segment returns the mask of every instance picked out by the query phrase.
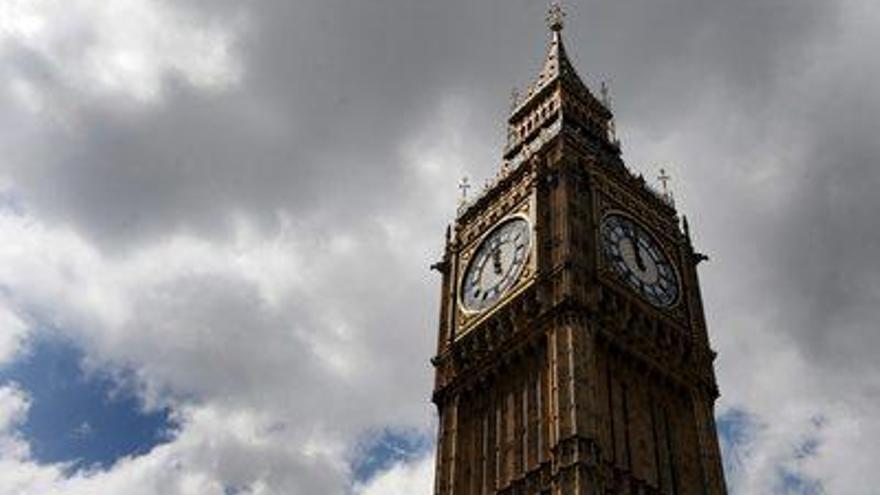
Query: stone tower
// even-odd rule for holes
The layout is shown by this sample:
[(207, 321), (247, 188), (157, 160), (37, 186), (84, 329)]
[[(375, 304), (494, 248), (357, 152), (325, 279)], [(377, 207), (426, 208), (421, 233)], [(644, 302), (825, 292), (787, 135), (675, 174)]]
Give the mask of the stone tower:
[(526, 494), (726, 494), (713, 411), (718, 394), (695, 266), (703, 257), (692, 247), (686, 221), (681, 222), (669, 195), (651, 188), (623, 164), (607, 97), (597, 98), (575, 72), (562, 43), (562, 12), (555, 6), (548, 17), (551, 36), (544, 63), (535, 83), (515, 101), (509, 120), (508, 140), (498, 176), (485, 190), (459, 208), (453, 229), (448, 231), (443, 259), (435, 265), (443, 277), (433, 400), (439, 411), (435, 495)]

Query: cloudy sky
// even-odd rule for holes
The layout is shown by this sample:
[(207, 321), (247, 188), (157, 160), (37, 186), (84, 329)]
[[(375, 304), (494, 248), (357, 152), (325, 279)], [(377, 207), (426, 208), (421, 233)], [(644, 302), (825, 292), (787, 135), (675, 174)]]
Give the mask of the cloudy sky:
[[(481, 183), (498, 169), (509, 91), (537, 74), (547, 39), (544, 0), (177, 0), (2, 0), (0, 15), (0, 492), (28, 494), (428, 494), (432, 483), (434, 412), (429, 402), (439, 280), (427, 268), (440, 254), (444, 227), (454, 216), (459, 176)], [(610, 79), (625, 157), (631, 169), (653, 179), (662, 165), (671, 171), (679, 210), (689, 216), (697, 247), (712, 257), (700, 271), (722, 395), (717, 412), (732, 493), (865, 494), (880, 484), (880, 324), (880, 92), (880, 5), (874, 0), (616, 0), (570, 0), (564, 37), (578, 70), (592, 86)]]

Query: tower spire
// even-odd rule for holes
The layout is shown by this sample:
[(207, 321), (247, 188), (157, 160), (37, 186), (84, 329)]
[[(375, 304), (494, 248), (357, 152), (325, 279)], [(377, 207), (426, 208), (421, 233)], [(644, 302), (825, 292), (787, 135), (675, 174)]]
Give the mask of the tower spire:
[(564, 21), (566, 14), (559, 0), (555, 0), (550, 3), (546, 17), (547, 26), (552, 34), (550, 42), (548, 46), (543, 65), (536, 80), (521, 93), (513, 109), (512, 114), (516, 114), (518, 110), (528, 105), (536, 97), (546, 89), (550, 87), (563, 76), (578, 78), (566, 54), (562, 41), (561, 32), (564, 26)]
[(530, 150), (540, 148), (540, 143), (558, 134), (564, 126), (579, 126), (615, 149), (617, 141), (610, 122), (612, 115), (610, 111), (590, 90), (578, 74), (567, 54), (561, 34), (565, 24), (566, 14), (560, 0), (551, 0), (545, 20), (551, 35), (541, 69), (535, 80), (520, 93), (514, 104), (508, 119), (508, 144), (505, 148), (504, 157), (514, 165), (529, 155)]

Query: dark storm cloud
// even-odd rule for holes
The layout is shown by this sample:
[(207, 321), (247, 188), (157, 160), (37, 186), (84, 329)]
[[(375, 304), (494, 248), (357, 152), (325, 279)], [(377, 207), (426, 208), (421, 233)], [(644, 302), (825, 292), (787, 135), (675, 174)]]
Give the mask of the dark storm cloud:
[[(141, 112), (120, 112), (116, 100), (96, 101), (80, 110), (76, 129), (59, 126), (43, 130), (30, 145), (41, 151), (22, 160), (38, 161), (13, 171), (34, 206), (71, 220), (104, 241), (147, 237), (172, 227), (215, 230), (231, 211), (242, 211), (255, 218), (271, 217), (278, 209), (348, 213), (386, 206), (384, 198), (400, 196), (408, 185), (396, 150), (403, 135), (431, 119), (430, 111), (450, 87), (480, 92), (492, 70), (491, 42), (473, 22), (474, 14), (490, 14), (489, 10), (427, 3), (264, 3), (247, 17), (247, 28), (235, 48), (245, 73), (240, 87), (222, 94), (204, 95), (173, 78), (166, 78), (164, 102)], [(497, 123), (485, 118), (482, 127), (492, 126), (492, 139), (499, 135)], [(59, 98), (73, 100), (82, 96), (68, 91)], [(44, 85), (49, 92), (66, 90)]]
[(764, 98), (771, 97), (780, 78), (795, 64), (804, 63), (818, 34), (834, 25), (836, 18), (835, 8), (826, 2), (812, 1), (798, 2), (780, 1), (708, 2), (681, 0), (606, 2), (590, 7), (578, 5), (584, 27), (574, 32), (582, 66), (598, 75), (612, 78), (617, 94), (618, 113), (625, 124), (631, 114), (635, 124), (655, 126), (660, 133), (673, 131), (667, 127), (698, 109), (692, 107), (694, 96), (706, 91), (725, 91), (739, 111), (759, 111), (765, 104)]
[(877, 117), (880, 113), (880, 99), (859, 84), (861, 78), (857, 76), (848, 80), (840, 80), (841, 87), (817, 89), (816, 95), (820, 102), (809, 114), (808, 141), (803, 165), (787, 178), (797, 186), (775, 231), (768, 236), (774, 258), (769, 261), (780, 268), (779, 290), (789, 299), (791, 312), (796, 318), (786, 330), (795, 334), (813, 358), (826, 365), (852, 368), (871, 366), (876, 374), (880, 370), (873, 355), (880, 346), (880, 262), (880, 225), (876, 216), (880, 210), (880, 143), (877, 139)]
[[(113, 100), (84, 107), (75, 131), (55, 128), (30, 144), (41, 149), (39, 162), (14, 171), (35, 206), (65, 216), (102, 239), (142, 238), (172, 227), (217, 230), (232, 210), (267, 220), (279, 209), (353, 212), (390, 206), (383, 199), (402, 195), (408, 184), (395, 148), (407, 131), (430, 120), (439, 98), (453, 90), (467, 93), (479, 119), (468, 133), (471, 140), (499, 143), (508, 87), (529, 82), (543, 50), (542, 2), (385, 2), (264, 2), (244, 16), (246, 25), (234, 49), (243, 64), (243, 83), (233, 91), (205, 97), (175, 79), (166, 80), (165, 102), (140, 114), (121, 113)], [(685, 102), (686, 94), (706, 85), (733, 84), (738, 91), (765, 93), (774, 76), (773, 71), (831, 12), (819, 2), (799, 2), (796, 8), (783, 2), (702, 2), (669, 0), (660, 2), (573, 3), (568, 39), (582, 73), (614, 76), (622, 121), (637, 119), (665, 128)], [(216, 19), (240, 14), (236, 10), (198, 2), (190, 6)], [(497, 156), (480, 156), (469, 166), (484, 174), (494, 169)]]

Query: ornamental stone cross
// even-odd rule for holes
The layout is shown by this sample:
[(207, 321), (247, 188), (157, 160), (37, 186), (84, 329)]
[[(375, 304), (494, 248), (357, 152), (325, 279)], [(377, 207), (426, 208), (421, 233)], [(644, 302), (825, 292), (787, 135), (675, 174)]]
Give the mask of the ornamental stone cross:
[(565, 13), (560, 2), (558, 1), (552, 1), (550, 5), (546, 20), (550, 30), (556, 32), (563, 30)]
[(462, 177), (458, 186), (461, 192), (461, 201), (464, 202), (467, 200), (467, 195), (468, 189), (472, 186), (470, 186), (468, 178), (465, 176)]
[(660, 174), (658, 177), (658, 179), (661, 183), (664, 195), (668, 195), (668, 183), (671, 179), (667, 172), (664, 168), (660, 168)]

